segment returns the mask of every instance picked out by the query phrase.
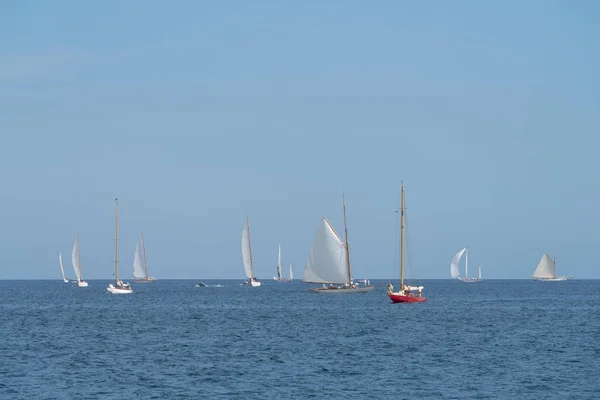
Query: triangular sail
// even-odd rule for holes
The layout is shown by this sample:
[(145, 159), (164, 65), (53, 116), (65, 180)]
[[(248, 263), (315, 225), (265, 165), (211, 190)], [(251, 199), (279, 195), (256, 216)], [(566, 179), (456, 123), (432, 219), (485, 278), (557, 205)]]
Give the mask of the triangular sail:
[(325, 217), (323, 217), (313, 241), (308, 260), (307, 260), (302, 281), (313, 283), (339, 283), (337, 284), (349, 283), (350, 279), (348, 275), (347, 262), (347, 255), (344, 242), (340, 238)]
[(253, 278), (253, 270), (251, 252), (250, 236), (249, 231), (249, 226), (247, 218), (242, 233), (242, 252), (243, 262), (245, 270), (246, 276), (249, 280)]
[(137, 244), (134, 255), (133, 272), (133, 279), (140, 279), (146, 277), (146, 275), (144, 267), (145, 263), (143, 249), (143, 240), (140, 236), (140, 239)]
[(59, 259), (60, 265), (62, 276), (64, 281), (68, 281), (67, 280), (64, 269), (63, 262), (62, 253), (59, 253)]
[(279, 244), (278, 254), (277, 269), (277, 271), (278, 279), (282, 279), (282, 275), (281, 260), (281, 249)]
[(82, 281), (81, 272), (80, 260), (79, 251), (80, 253), (79, 244), (79, 238), (77, 237), (75, 241), (72, 253), (72, 262), (74, 271), (78, 281)]
[(455, 255), (452, 259), (451, 264), (451, 277), (454, 278), (458, 278), (460, 274), (458, 266), (461, 258), (464, 253), (467, 249), (465, 248), (456, 253)]
[(545, 253), (544, 253), (533, 275), (533, 278), (556, 278), (556, 274), (555, 265), (554, 261)]
[(289, 274), (290, 280), (293, 280), (293, 275), (292, 266), (290, 263), (289, 268)]
[(479, 264), (478, 271), (478, 279), (481, 279), (481, 267)]

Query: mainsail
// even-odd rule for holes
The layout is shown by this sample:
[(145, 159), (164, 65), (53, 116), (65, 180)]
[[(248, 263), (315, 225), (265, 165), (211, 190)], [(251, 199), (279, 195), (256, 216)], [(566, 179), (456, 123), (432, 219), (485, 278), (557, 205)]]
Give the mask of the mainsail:
[(456, 253), (455, 255), (452, 259), (451, 264), (451, 277), (454, 278), (458, 278), (460, 274), (458, 266), (461, 258), (467, 248), (465, 248)]
[(245, 225), (242, 232), (242, 252), (243, 262), (245, 270), (246, 276), (249, 280), (253, 278), (253, 271), (252, 260), (250, 239), (249, 226), (248, 219), (246, 219)]
[(81, 274), (80, 256), (79, 253), (80, 252), (79, 245), (79, 239), (77, 235), (76, 241), (75, 241), (72, 253), (72, 262), (74, 271), (78, 281), (82, 281)]
[(144, 246), (143, 237), (141, 237), (137, 244), (134, 255), (133, 272), (133, 279), (140, 279), (146, 277), (147, 279), (147, 272), (145, 271), (146, 259), (145, 261)]
[(344, 243), (337, 234), (334, 229), (324, 216), (313, 241), (308, 260), (307, 260), (302, 281), (313, 283), (335, 283), (340, 284), (349, 283), (351, 279), (348, 275), (347, 258), (347, 254)]
[(292, 266), (290, 263), (289, 268), (290, 275), (290, 280), (293, 280), (293, 277)]
[(67, 280), (64, 270), (63, 262), (62, 253), (59, 253), (59, 259), (62, 275), (64, 281), (67, 282), (68, 282), (68, 278)]
[(544, 253), (533, 275), (533, 278), (556, 278), (556, 270), (554, 261), (545, 253)]

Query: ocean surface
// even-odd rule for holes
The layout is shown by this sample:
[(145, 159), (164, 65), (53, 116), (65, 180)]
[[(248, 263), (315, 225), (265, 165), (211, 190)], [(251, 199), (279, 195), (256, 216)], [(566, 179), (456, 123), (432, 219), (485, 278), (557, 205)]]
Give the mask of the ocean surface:
[(410, 284), (424, 284), (427, 304), (391, 304), (385, 293), (387, 281), (371, 281), (378, 286), (372, 293), (343, 295), (314, 294), (306, 289), (311, 286), (297, 281), (287, 284), (264, 279), (262, 287), (252, 288), (236, 280), (206, 280), (206, 284), (224, 287), (196, 287), (197, 280), (160, 280), (154, 284), (135, 284), (133, 295), (110, 295), (105, 289), (109, 280), (91, 280), (88, 289), (60, 281), (0, 281), (0, 399), (350, 399), (600, 399), (600, 280), (574, 280), (563, 282), (537, 282), (529, 280), (485, 280), (480, 283), (467, 284), (450, 280), (421, 280)]

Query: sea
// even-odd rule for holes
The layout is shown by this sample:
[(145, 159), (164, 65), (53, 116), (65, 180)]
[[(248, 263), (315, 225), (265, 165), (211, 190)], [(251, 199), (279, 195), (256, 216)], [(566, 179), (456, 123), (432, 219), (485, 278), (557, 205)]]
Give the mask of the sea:
[(600, 399), (600, 280), (571, 280), (560, 282), (538, 282), (531, 280), (489, 280), (468, 284), (453, 280), (415, 280), (410, 283), (425, 286), (426, 304), (391, 304), (386, 294), (387, 280), (371, 280), (377, 288), (368, 294), (317, 294), (307, 290), (311, 285), (297, 281), (285, 283), (264, 279), (262, 287), (252, 288), (238, 280), (206, 280), (207, 287), (198, 287), (196, 280), (159, 280), (153, 284), (133, 284), (133, 295), (111, 295), (105, 290), (110, 280), (90, 280), (87, 289), (59, 280), (0, 281), (0, 399), (457, 399)]

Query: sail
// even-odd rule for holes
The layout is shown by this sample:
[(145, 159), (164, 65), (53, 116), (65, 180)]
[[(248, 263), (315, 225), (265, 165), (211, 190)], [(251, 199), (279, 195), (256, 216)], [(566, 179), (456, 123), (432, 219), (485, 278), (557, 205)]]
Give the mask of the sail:
[(144, 268), (144, 263), (143, 244), (143, 240), (141, 237), (137, 244), (134, 255), (133, 272), (133, 279), (140, 279), (146, 277), (146, 274)]
[(463, 254), (466, 250), (466, 248), (465, 248), (456, 253), (455, 255), (452, 259), (451, 264), (451, 274), (452, 278), (456, 278), (460, 276), (458, 265), (461, 258)]
[(293, 280), (293, 275), (292, 266), (290, 263), (289, 268), (289, 274), (290, 280)]
[(544, 253), (533, 275), (534, 278), (555, 278), (556, 276), (555, 268), (555, 264), (551, 258), (545, 253)]
[(81, 267), (79, 261), (79, 241), (78, 236), (75, 241), (72, 253), (72, 262), (74, 271), (78, 281), (82, 280), (81, 275)]
[(277, 271), (278, 279), (280, 279), (282, 278), (281, 261), (281, 251), (280, 246), (279, 244), (278, 256), (277, 267)]
[(59, 253), (59, 258), (60, 266), (62, 274), (63, 280), (67, 281), (67, 279), (65, 275), (63, 263), (62, 253)]
[(481, 279), (481, 267), (479, 264), (478, 271), (478, 279)]
[(251, 251), (250, 236), (249, 231), (249, 227), (248, 220), (246, 220), (244, 228), (242, 232), (242, 252), (243, 262), (245, 270), (246, 276), (249, 280), (253, 278), (253, 273)]
[(325, 217), (323, 217), (313, 241), (308, 260), (307, 260), (302, 281), (313, 283), (346, 283), (350, 281), (348, 276), (346, 250), (345, 245)]

